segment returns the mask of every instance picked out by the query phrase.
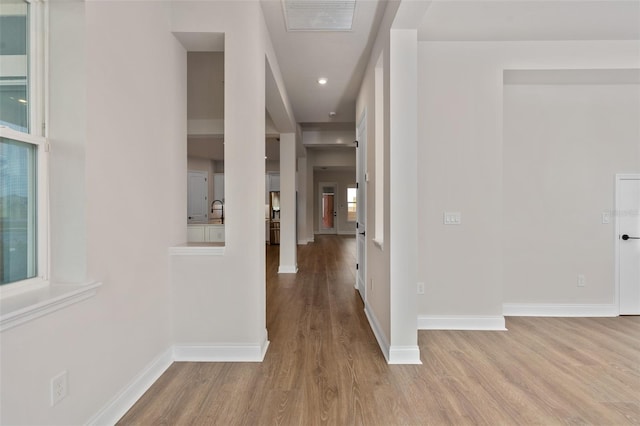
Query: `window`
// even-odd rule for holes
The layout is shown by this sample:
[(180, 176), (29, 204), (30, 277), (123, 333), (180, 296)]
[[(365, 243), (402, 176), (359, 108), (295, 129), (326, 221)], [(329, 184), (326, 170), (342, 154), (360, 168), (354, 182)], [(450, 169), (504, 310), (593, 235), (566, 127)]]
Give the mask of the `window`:
[(43, 96), (40, 91), (42, 78), (42, 55), (34, 53), (42, 51), (43, 43), (35, 37), (40, 4), (35, 5), (19, 0), (0, 0), (0, 99), (0, 285), (11, 284), (11, 288), (27, 285), (37, 280), (43, 282), (46, 278), (47, 216), (45, 139), (41, 133)]
[(356, 185), (352, 183), (347, 189), (347, 219), (349, 222), (353, 222), (357, 220), (357, 192)]

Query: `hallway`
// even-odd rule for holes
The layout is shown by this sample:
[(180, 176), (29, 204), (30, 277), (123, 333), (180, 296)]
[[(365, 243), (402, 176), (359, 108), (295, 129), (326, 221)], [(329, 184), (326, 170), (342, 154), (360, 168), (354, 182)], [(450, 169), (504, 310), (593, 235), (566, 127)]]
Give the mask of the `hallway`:
[(640, 317), (600, 318), (508, 318), (509, 332), (449, 331), (421, 331), (419, 336), (423, 365), (387, 365), (365, 318), (362, 301), (354, 288), (355, 238), (317, 235), (315, 243), (299, 247), (299, 274), (277, 274), (278, 246), (267, 246), (267, 324), (271, 343), (263, 363), (174, 363), (125, 416), (119, 424), (166, 425), (198, 424), (207, 425), (315, 425), (528, 424), (627, 424), (640, 422)]

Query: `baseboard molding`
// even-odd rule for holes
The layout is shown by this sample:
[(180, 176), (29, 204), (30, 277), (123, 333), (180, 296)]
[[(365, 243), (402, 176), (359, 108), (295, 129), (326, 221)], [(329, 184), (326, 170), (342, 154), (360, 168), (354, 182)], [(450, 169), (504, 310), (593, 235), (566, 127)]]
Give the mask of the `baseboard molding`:
[(269, 344), (268, 340), (265, 345), (176, 345), (173, 349), (173, 357), (176, 362), (262, 362)]
[(508, 316), (529, 316), (552, 317), (614, 317), (619, 315), (618, 308), (615, 304), (567, 304), (555, 303), (551, 304), (541, 303), (505, 303), (503, 306), (503, 315)]
[(349, 235), (354, 236), (356, 235), (356, 231), (355, 230), (352, 230), (348, 231), (338, 231), (337, 235)]
[(137, 375), (121, 390), (97, 413), (85, 424), (92, 425), (113, 425), (121, 418), (158, 379), (174, 361), (173, 356), (173, 349), (169, 348), (156, 358)]
[(420, 315), (418, 318), (418, 330), (475, 330), (502, 331), (506, 330), (505, 323), (505, 318), (502, 316), (465, 316), (443, 315)]
[(294, 274), (298, 272), (298, 268), (297, 265), (280, 265), (278, 271), (279, 274), (286, 273), (294, 273)]
[(381, 329), (379, 324), (374, 314), (370, 310), (368, 305), (365, 301), (365, 307), (364, 311), (368, 321), (385, 359), (389, 364), (389, 344), (384, 334)]
[(389, 353), (388, 364), (422, 364), (420, 357), (420, 351), (418, 345), (414, 346), (391, 346), (389, 349)]

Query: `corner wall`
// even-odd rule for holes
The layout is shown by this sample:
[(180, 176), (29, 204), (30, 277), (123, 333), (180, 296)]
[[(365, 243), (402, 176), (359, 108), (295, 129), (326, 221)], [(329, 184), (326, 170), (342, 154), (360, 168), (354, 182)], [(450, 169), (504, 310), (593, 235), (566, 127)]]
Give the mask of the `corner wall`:
[[(503, 166), (512, 154), (505, 156), (503, 136), (503, 69), (608, 69), (640, 67), (639, 42), (594, 41), (590, 42), (421, 42), (419, 46), (419, 113), (421, 118), (419, 132), (419, 280), (426, 283), (426, 294), (418, 296), (421, 327), (427, 328), (434, 319), (467, 318), (473, 323), (487, 321), (488, 328), (501, 328), (505, 295), (512, 297), (521, 294), (518, 302), (552, 300), (573, 303), (584, 299), (549, 288), (545, 295), (536, 291), (525, 295), (515, 289), (521, 284), (512, 283), (516, 271), (506, 264), (510, 256), (525, 254), (521, 251), (506, 255), (504, 242), (513, 237), (513, 229), (504, 227), (503, 208), (514, 200), (505, 197)], [(443, 225), (443, 212), (462, 212), (461, 226)], [(580, 211), (578, 220), (597, 220), (601, 213), (599, 208), (592, 212)], [(552, 247), (557, 243), (545, 240), (540, 247)], [(576, 192), (589, 193), (589, 187), (582, 185)], [(612, 278), (605, 293), (612, 294)], [(538, 220), (532, 215), (520, 220)], [(600, 291), (600, 301), (609, 298)], [(626, 164), (620, 163), (614, 167), (624, 168)]]

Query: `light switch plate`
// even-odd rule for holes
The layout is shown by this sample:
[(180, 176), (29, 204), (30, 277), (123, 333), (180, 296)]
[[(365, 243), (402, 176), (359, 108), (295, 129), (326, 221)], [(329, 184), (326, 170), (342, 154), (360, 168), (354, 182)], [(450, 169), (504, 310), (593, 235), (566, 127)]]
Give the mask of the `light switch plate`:
[(604, 211), (602, 214), (602, 224), (609, 224), (610, 222), (610, 212), (608, 211)]
[(443, 223), (446, 225), (460, 225), (461, 223), (461, 213), (459, 212), (444, 212), (443, 217)]

